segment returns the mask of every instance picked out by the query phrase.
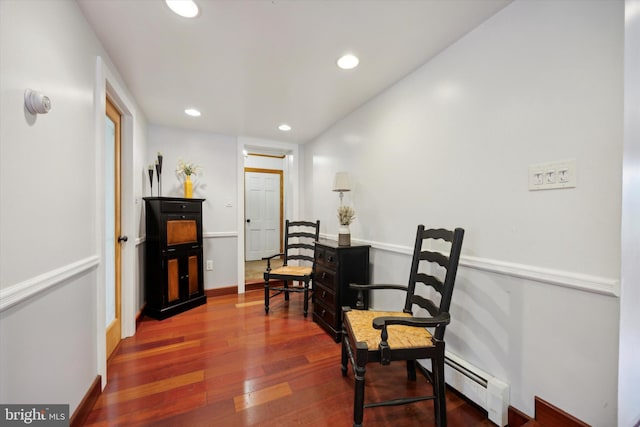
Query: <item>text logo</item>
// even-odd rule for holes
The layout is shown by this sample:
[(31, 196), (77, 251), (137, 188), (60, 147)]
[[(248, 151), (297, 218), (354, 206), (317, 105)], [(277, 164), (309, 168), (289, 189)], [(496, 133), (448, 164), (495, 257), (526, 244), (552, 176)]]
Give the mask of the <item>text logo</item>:
[(56, 427), (69, 427), (69, 404), (53, 404), (49, 405), (31, 404), (0, 404), (0, 426), (23, 426)]

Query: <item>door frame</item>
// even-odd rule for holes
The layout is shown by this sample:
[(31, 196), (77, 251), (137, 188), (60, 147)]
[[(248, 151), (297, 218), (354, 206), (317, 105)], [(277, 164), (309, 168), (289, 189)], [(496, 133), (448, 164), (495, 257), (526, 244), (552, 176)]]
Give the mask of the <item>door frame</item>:
[[(105, 220), (104, 213), (104, 205), (105, 191), (103, 155), (105, 147), (105, 125), (106, 97), (110, 99), (121, 113), (121, 224), (123, 234), (128, 234), (131, 239), (122, 248), (121, 260), (122, 264), (121, 309), (122, 324), (121, 339), (135, 335), (136, 318), (141, 290), (142, 277), (137, 276), (138, 247), (145, 241), (137, 237), (138, 229), (136, 215), (140, 216), (140, 203), (136, 203), (134, 191), (134, 183), (143, 183), (141, 179), (136, 181), (134, 171), (134, 145), (136, 153), (144, 150), (145, 138), (143, 126), (147, 122), (138, 117), (135, 104), (125, 88), (120, 84), (116, 75), (109, 67), (108, 63), (97, 55), (94, 94), (93, 98), (95, 133), (95, 177), (96, 253), (101, 257), (96, 274), (97, 285), (95, 302), (96, 318), (96, 352), (97, 374), (101, 376), (102, 390), (106, 386), (107, 380), (106, 341), (104, 337), (105, 310), (104, 251)], [(134, 127), (137, 131), (134, 138)]]
[[(279, 247), (279, 252), (283, 253), (283, 239), (284, 217), (284, 170), (244, 167), (244, 177), (246, 178), (246, 173), (256, 173), (279, 174)], [(243, 217), (246, 225), (246, 203), (243, 210)], [(245, 251), (243, 261), (244, 262), (246, 258), (246, 232), (244, 237), (245, 247)], [(246, 179), (243, 179), (243, 187), (246, 187)], [(246, 188), (243, 188), (244, 193), (246, 198)]]
[(237, 193), (236, 202), (238, 207), (237, 222), (237, 272), (236, 276), (238, 293), (242, 295), (245, 291), (245, 268), (244, 257), (245, 251), (244, 186), (244, 162), (245, 150), (259, 149), (276, 150), (286, 155), (284, 175), (284, 189), (283, 196), (285, 200), (284, 209), (284, 216), (291, 218), (300, 218), (300, 208), (303, 204), (300, 189), (304, 187), (301, 156), (303, 149), (299, 144), (248, 137), (238, 137), (236, 143), (236, 171)]

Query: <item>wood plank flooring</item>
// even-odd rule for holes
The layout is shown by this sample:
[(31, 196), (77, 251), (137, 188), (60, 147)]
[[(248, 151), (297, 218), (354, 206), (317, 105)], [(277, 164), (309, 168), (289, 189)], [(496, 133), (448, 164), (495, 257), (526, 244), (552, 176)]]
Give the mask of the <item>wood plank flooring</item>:
[[(302, 317), (302, 295), (293, 295), (287, 305), (280, 296), (273, 300), (269, 315), (265, 317), (262, 291), (254, 291), (244, 294), (209, 298), (207, 304), (162, 321), (144, 317), (134, 337), (123, 340), (108, 362), (108, 383), (87, 419), (87, 426), (326, 426), (352, 426), (353, 374), (343, 377), (340, 368), (340, 344), (335, 343), (311, 318)], [(407, 382), (404, 364), (397, 363), (385, 367), (373, 364), (368, 366), (365, 396), (368, 401), (403, 395), (409, 389), (420, 389), (419, 393), (431, 393), (431, 386), (420, 375), (417, 383)], [(434, 426), (432, 402), (422, 402), (417, 404), (394, 407), (365, 409), (364, 426)], [(447, 403), (449, 426), (492, 426), (486, 415), (454, 393), (448, 392)]]

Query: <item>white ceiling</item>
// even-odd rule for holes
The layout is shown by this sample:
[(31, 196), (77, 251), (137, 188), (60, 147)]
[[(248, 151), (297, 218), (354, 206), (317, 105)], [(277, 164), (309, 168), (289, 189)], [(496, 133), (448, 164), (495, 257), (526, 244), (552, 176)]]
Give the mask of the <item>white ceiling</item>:
[[(97, 34), (150, 123), (174, 127), (292, 142), (307, 142), (349, 113), (430, 59), (508, 4), (509, 0), (196, 0), (201, 14), (192, 20), (173, 15), (162, 0), (77, 0), (80, 7)], [(360, 57), (360, 66), (350, 71), (340, 70), (335, 64), (338, 56), (350, 51)], [(187, 117), (183, 111), (189, 107), (198, 108), (203, 113), (200, 118)], [(284, 134), (276, 128), (284, 121), (294, 129)]]

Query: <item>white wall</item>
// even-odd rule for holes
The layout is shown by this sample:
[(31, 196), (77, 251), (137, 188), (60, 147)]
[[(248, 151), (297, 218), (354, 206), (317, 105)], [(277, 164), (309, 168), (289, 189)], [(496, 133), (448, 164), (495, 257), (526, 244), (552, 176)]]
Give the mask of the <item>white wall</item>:
[[(183, 185), (176, 175), (175, 170), (179, 159), (200, 165), (203, 172), (201, 176), (192, 176), (194, 198), (204, 198), (203, 211), (204, 259), (213, 261), (213, 271), (205, 271), (204, 284), (207, 289), (235, 286), (237, 282), (236, 268), (237, 264), (237, 218), (239, 213), (236, 201), (237, 194), (236, 165), (236, 137), (150, 125), (149, 130), (149, 140), (147, 154), (147, 166), (154, 161), (159, 151), (163, 153), (164, 162), (162, 178), (163, 196), (184, 197)], [(149, 196), (149, 184), (147, 176), (144, 195)], [(154, 196), (157, 196), (157, 182), (154, 177)]]
[(618, 426), (637, 426), (640, 421), (640, 312), (639, 308), (640, 296), (640, 225), (638, 221), (640, 217), (640, 0), (626, 0), (625, 5), (625, 124), (623, 180), (622, 225), (622, 255), (620, 325), (620, 357), (618, 379), (619, 407)]
[[(621, 2), (516, 1), (412, 74), (348, 116), (305, 147), (306, 211), (320, 218), (326, 235), (337, 234), (336, 197), (330, 190), (335, 171), (345, 170), (351, 174), (354, 189), (344, 199), (354, 207), (358, 217), (351, 227), (352, 238), (373, 244), (373, 281), (382, 283), (407, 281), (410, 250), (417, 224), (466, 228), (463, 257), (452, 308), (453, 321), (447, 332), (448, 350), (511, 384), (511, 404), (532, 416), (535, 394), (593, 425), (615, 425), (617, 409), (618, 286), (620, 254), (620, 229), (623, 73), (623, 6)], [(577, 159), (578, 177), (576, 189), (529, 192), (527, 184), (528, 165), (565, 159)], [(399, 307), (399, 297), (373, 297), (374, 308)]]
[[(106, 83), (97, 81), (98, 56), (104, 58), (106, 67), (111, 69), (111, 84), (125, 90), (100, 44), (74, 1), (23, 1), (1, 0), (0, 6), (0, 236), (0, 401), (4, 403), (69, 403), (72, 413), (98, 374), (104, 374), (104, 328), (98, 325), (101, 296), (101, 226), (103, 219), (99, 208), (103, 196), (96, 171), (101, 168), (98, 116), (104, 123), (104, 113), (97, 114), (96, 106), (105, 102), (94, 97)], [(41, 90), (52, 99), (52, 109), (48, 114), (35, 117), (24, 110), (23, 94), (26, 88)], [(135, 191), (130, 180), (123, 184), (125, 197)], [(130, 170), (135, 160), (131, 154), (126, 160)], [(132, 132), (139, 131), (139, 123), (130, 123)], [(138, 133), (134, 140), (143, 143), (144, 134)], [(134, 104), (130, 104), (132, 115), (136, 113)], [(144, 117), (138, 114), (138, 119), (144, 124)], [(133, 154), (133, 147), (126, 147)]]

